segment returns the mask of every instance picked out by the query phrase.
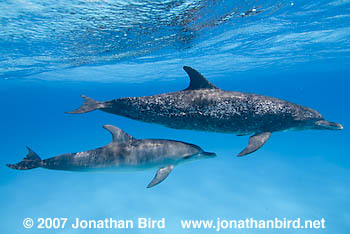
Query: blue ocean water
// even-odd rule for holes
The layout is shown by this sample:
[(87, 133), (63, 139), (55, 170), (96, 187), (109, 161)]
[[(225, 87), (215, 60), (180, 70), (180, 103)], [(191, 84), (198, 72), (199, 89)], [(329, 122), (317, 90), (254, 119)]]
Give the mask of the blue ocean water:
[[(1, 233), (144, 233), (216, 233), (214, 229), (183, 230), (179, 222), (183, 219), (268, 219), (279, 218), (326, 219), (326, 228), (309, 230), (277, 229), (255, 229), (223, 230), (219, 233), (329, 233), (346, 234), (350, 232), (350, 192), (349, 125), (350, 19), (350, 0), (302, 1), (170, 1), (82, 1), (26, 1), (13, 0), (0, 2), (0, 97), (2, 110), (0, 118), (0, 189), (1, 193), (0, 226)], [(307, 131), (274, 133), (265, 146), (253, 154), (241, 158), (235, 157), (247, 144), (248, 136), (239, 137), (234, 135), (170, 129), (159, 125), (140, 122), (98, 111), (80, 115), (70, 115), (63, 113), (77, 108), (82, 101), (79, 95), (83, 94), (102, 101), (122, 97), (150, 95), (181, 90), (187, 87), (189, 80), (182, 68), (185, 65), (194, 67), (218, 87), (228, 90), (256, 93), (280, 98), (316, 109), (328, 120), (343, 123), (344, 131)], [(5, 164), (19, 162), (27, 153), (25, 146), (30, 146), (43, 159), (64, 153), (88, 150), (108, 144), (111, 140), (110, 134), (100, 127), (111, 123), (138, 138), (160, 138), (178, 140), (197, 144), (207, 151), (218, 153), (216, 158), (179, 165), (163, 183), (151, 189), (145, 189), (156, 172), (151, 170), (147, 171), (122, 173), (77, 173), (41, 169), (18, 171), (7, 168)], [(85, 230), (63, 229), (24, 229), (22, 220), (29, 217), (35, 220), (41, 217), (60, 217), (90, 219), (135, 219), (143, 217), (166, 220), (166, 229)]]

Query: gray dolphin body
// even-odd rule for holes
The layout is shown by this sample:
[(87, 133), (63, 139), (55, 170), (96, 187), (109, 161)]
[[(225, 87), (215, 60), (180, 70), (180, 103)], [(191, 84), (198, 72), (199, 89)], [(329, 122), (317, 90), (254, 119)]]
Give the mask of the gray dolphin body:
[(184, 66), (184, 69), (190, 77), (190, 85), (186, 89), (181, 91), (151, 96), (121, 98), (104, 102), (98, 102), (85, 96), (82, 96), (85, 100), (82, 106), (76, 110), (68, 113), (84, 113), (98, 109), (110, 113), (127, 117), (133, 119), (148, 122), (161, 124), (171, 128), (230, 133), (235, 133), (239, 135), (252, 135), (249, 140), (249, 144), (238, 156), (247, 155), (257, 150), (264, 145), (269, 138), (272, 132), (288, 130), (318, 129), (333, 130), (339, 130), (343, 129), (341, 124), (326, 121), (316, 110), (276, 98), (254, 94), (238, 92), (226, 91), (219, 88), (212, 84), (197, 71), (192, 68)]
[(141, 170), (153, 168), (159, 168), (153, 180), (149, 183), (148, 188), (152, 187), (163, 181), (177, 164), (199, 159), (214, 157), (215, 153), (204, 152), (201, 148), (195, 145), (179, 141), (156, 139), (148, 139), (138, 140), (114, 126), (106, 125), (103, 127), (108, 130), (113, 136), (113, 141), (109, 144), (103, 147), (88, 151), (75, 153), (70, 153), (61, 155), (43, 160), (34, 152), (28, 147), (29, 153), (22, 161), (16, 164), (7, 164), (8, 167), (19, 170), (26, 170), (40, 167), (48, 169), (71, 171), (110, 171), (131, 170)]

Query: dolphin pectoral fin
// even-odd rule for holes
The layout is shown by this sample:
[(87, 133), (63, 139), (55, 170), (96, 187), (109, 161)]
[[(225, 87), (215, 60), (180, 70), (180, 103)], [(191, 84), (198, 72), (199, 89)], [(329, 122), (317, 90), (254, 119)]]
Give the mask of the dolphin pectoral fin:
[(206, 89), (218, 89), (218, 88), (207, 80), (204, 76), (194, 69), (190, 67), (186, 66), (183, 67), (183, 68), (189, 76), (190, 80), (190, 85), (184, 90), (189, 90)]
[(167, 178), (167, 177), (170, 173), (174, 167), (174, 165), (170, 165), (159, 169), (156, 174), (152, 181), (148, 184), (147, 188), (150, 188), (160, 183)]
[(256, 134), (250, 137), (249, 140), (248, 146), (242, 151), (237, 155), (239, 156), (243, 156), (251, 153), (254, 152), (260, 148), (266, 143), (269, 138), (271, 134), (271, 132), (265, 132), (257, 134)]

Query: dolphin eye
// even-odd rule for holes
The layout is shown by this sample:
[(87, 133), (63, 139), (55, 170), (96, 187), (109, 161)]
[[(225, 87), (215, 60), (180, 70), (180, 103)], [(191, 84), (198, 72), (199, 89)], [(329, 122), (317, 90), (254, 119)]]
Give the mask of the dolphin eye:
[(188, 159), (192, 157), (192, 155), (187, 155), (189, 156), (186, 156), (182, 159)]

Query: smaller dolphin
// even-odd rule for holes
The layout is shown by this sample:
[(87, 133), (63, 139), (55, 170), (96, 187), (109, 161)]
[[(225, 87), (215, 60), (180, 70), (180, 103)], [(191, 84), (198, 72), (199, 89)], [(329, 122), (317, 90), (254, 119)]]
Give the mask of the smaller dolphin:
[(28, 147), (29, 154), (20, 162), (16, 164), (7, 164), (8, 167), (19, 170), (26, 170), (40, 167), (48, 169), (71, 171), (116, 171), (124, 169), (127, 170), (141, 170), (153, 168), (159, 168), (153, 180), (148, 184), (147, 188), (152, 187), (162, 182), (171, 172), (175, 165), (185, 162), (199, 159), (215, 157), (216, 154), (203, 151), (199, 146), (179, 141), (159, 139), (147, 139), (139, 140), (126, 133), (117, 127), (109, 125), (102, 126), (112, 134), (113, 140), (109, 145), (92, 150), (75, 153), (69, 153), (42, 160), (37, 154)]

